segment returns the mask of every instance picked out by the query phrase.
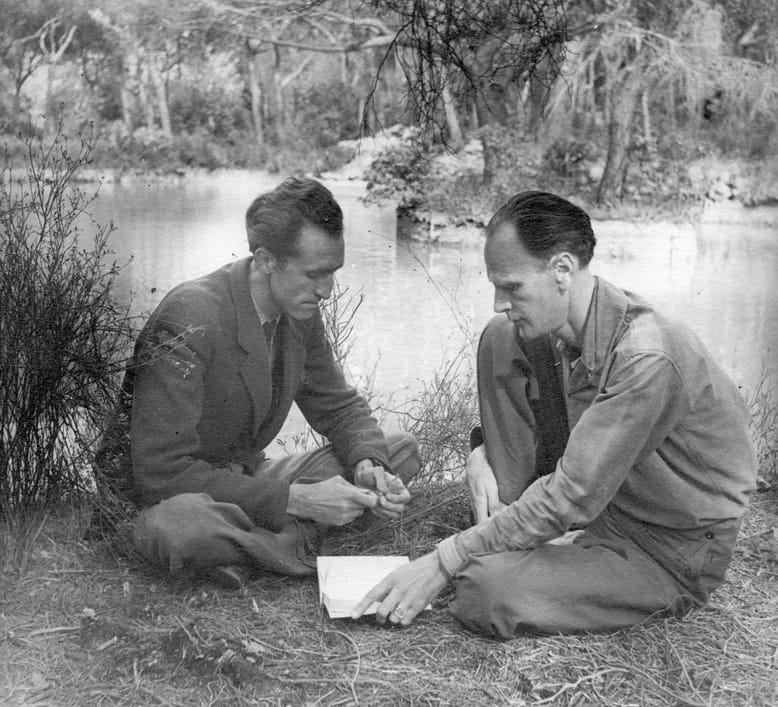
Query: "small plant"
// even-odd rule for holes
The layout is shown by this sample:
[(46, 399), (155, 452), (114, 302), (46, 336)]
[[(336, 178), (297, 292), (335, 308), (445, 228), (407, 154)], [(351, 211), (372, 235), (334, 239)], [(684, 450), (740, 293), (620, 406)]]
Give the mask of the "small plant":
[(758, 479), (758, 490), (765, 491), (778, 489), (778, 393), (775, 386), (775, 374), (768, 371), (764, 371), (749, 401), (749, 408), (751, 415), (751, 431), (757, 457)]
[(472, 345), (468, 342), (450, 360), (446, 361), (442, 371), (434, 374), (402, 414), (402, 422), (404, 429), (416, 438), (420, 446), (424, 463), (422, 469), (412, 483), (417, 486), (436, 485), (443, 486), (460, 477), (469, 453), (469, 432), (478, 422), (478, 409), (475, 380), (472, 359)]
[[(89, 460), (105, 416), (115, 400), (116, 386), (129, 341), (130, 329), (127, 309), (116, 302), (113, 285), (119, 270), (110, 260), (107, 242), (112, 227), (94, 224), (87, 209), (96, 195), (89, 197), (72, 186), (78, 170), (89, 162), (93, 144), (90, 134), (69, 142), (59, 129), (50, 145), (27, 137), (23, 180), (15, 181), (8, 150), (0, 158), (0, 346), (0, 512), (29, 511), (86, 489), (90, 485)], [(94, 232), (85, 246), (82, 230), (87, 225)]]

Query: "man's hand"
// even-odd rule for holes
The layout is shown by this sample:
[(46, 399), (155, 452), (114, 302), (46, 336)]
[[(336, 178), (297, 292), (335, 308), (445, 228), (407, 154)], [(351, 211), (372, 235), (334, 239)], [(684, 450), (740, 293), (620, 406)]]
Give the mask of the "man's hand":
[(371, 491), (353, 485), (340, 476), (335, 476), (324, 481), (308, 484), (291, 484), (286, 512), (297, 517), (312, 520), (329, 526), (341, 526), (353, 521), (363, 513), (366, 508), (372, 508), (378, 504), (378, 496)]
[(376, 621), (382, 625), (388, 619), (391, 623), (406, 626), (439, 594), (448, 582), (448, 575), (440, 563), (435, 551), (393, 571), (364, 597), (351, 613), (351, 618), (358, 618), (375, 602), (380, 602), (376, 612)]
[(499, 500), (498, 487), (495, 476), (486, 456), (485, 446), (481, 445), (471, 452), (466, 463), (466, 476), (470, 497), (471, 505), (476, 525), (507, 506)]
[(354, 482), (356, 486), (374, 491), (378, 499), (378, 503), (370, 510), (377, 515), (392, 519), (398, 519), (402, 514), (411, 498), (410, 494), (400, 478), (388, 472), (381, 465), (375, 465), (369, 458), (356, 463), (354, 470)]

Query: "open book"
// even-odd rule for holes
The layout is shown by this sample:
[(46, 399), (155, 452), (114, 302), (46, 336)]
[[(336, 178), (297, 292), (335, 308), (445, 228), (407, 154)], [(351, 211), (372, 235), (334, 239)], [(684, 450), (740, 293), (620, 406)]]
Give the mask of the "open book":
[[(317, 568), (320, 602), (327, 610), (330, 618), (339, 618), (348, 617), (355, 606), (364, 598), (365, 594), (395, 569), (409, 562), (408, 556), (319, 556), (317, 560)], [(374, 614), (379, 604), (374, 603), (363, 613)]]

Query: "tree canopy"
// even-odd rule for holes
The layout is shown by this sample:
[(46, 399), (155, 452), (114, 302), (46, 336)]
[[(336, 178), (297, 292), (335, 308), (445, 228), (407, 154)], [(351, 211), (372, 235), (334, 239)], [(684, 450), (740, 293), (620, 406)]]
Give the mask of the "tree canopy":
[(137, 0), (38, 0), (22, 3), (0, 0), (0, 85), (6, 98), (0, 102), (0, 129), (10, 130), (62, 108), (72, 125), (94, 124), (119, 151), (130, 144), (148, 150), (148, 159), (188, 140), (188, 158), (207, 166), (243, 153), (265, 162), (290, 149), (321, 151), (342, 140), (398, 123), (414, 127), (422, 150), (439, 143), (458, 150), (472, 136), (483, 141), (486, 179), (493, 173), (503, 141), (517, 134), (552, 142), (562, 136), (603, 146), (607, 153), (598, 195), (603, 201), (620, 197), (631, 151), (656, 142), (662, 130), (692, 136), (708, 133), (721, 148), (760, 152), (776, 139), (778, 21), (773, 0), (375, 0)]

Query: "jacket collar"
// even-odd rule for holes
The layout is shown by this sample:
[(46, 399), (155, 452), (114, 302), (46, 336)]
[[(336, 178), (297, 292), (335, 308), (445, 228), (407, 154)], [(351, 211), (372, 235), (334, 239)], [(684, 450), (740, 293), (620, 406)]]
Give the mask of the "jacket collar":
[(594, 276), (595, 285), (584, 328), (581, 353), (581, 362), (589, 371), (593, 373), (601, 370), (605, 363), (614, 334), (626, 317), (628, 306), (628, 299), (624, 292), (598, 276)]
[[(238, 342), (245, 351), (252, 352), (260, 348), (260, 341), (264, 340), (259, 316), (254, 306), (249, 287), (249, 277), (252, 258), (248, 257), (233, 262), (229, 267), (229, 273), (230, 289), (235, 307), (237, 322), (237, 334)], [(282, 314), (278, 325), (284, 327), (299, 342), (303, 342), (303, 335), (302, 324)]]
[(249, 273), (251, 258), (247, 257), (239, 260), (229, 266), (229, 275), (231, 294), (235, 306), (237, 325), (237, 336), (238, 342), (245, 351), (249, 352), (256, 351), (260, 346), (261, 337), (263, 337), (260, 320), (252, 301), (249, 288)]

